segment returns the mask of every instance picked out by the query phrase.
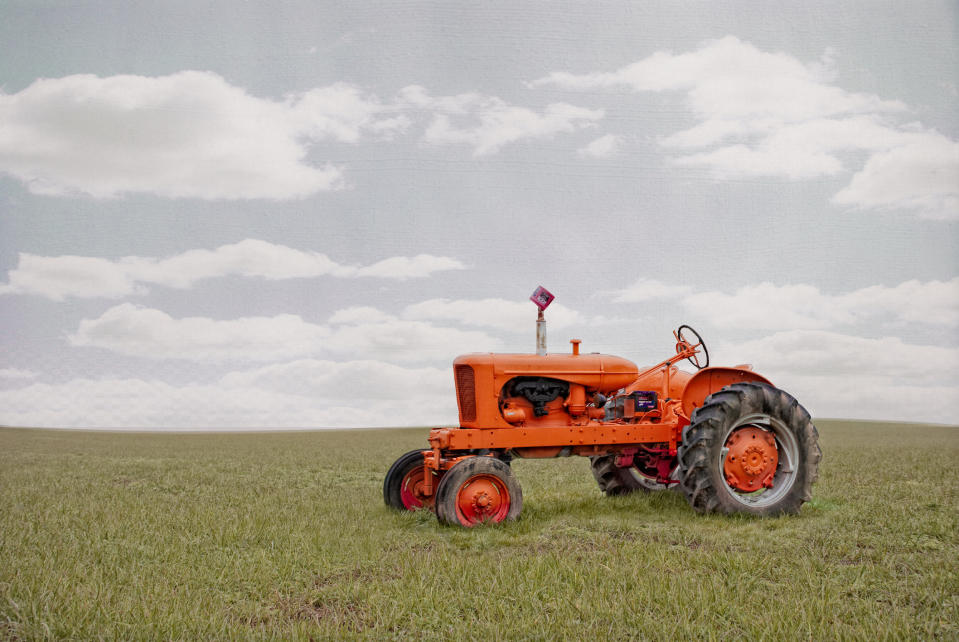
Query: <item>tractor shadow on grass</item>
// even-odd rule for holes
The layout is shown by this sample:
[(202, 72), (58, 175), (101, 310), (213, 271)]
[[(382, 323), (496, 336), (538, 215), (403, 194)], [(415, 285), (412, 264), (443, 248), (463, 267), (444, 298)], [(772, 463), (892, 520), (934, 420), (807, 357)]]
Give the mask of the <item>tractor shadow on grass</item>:
[(560, 519), (566, 522), (581, 520), (614, 519), (620, 520), (624, 518), (641, 520), (653, 517), (658, 520), (667, 520), (687, 518), (695, 514), (681, 493), (670, 490), (647, 493), (641, 492), (609, 497), (596, 492), (590, 492), (586, 494), (562, 494), (551, 492), (540, 495), (529, 493), (525, 499), (523, 513), (520, 517), (521, 521), (536, 523), (547, 523)]

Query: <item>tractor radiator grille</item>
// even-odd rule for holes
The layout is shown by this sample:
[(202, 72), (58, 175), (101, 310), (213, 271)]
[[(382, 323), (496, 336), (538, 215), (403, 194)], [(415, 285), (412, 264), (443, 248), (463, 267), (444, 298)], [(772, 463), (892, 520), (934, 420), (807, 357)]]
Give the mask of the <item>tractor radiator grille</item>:
[(455, 368), (455, 379), (460, 416), (461, 422), (472, 422), (476, 420), (475, 385), (475, 377), (473, 368), (468, 365), (457, 365)]

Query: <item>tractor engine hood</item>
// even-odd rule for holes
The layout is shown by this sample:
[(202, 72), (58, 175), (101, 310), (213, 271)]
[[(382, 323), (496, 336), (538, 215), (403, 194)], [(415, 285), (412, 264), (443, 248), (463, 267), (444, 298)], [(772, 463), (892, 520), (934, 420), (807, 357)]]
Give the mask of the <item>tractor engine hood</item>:
[(454, 362), (454, 366), (465, 365), (471, 366), (476, 372), (490, 372), (496, 381), (504, 383), (514, 377), (548, 377), (582, 385), (589, 390), (593, 390), (606, 394), (627, 386), (634, 381), (639, 373), (637, 365), (631, 361), (620, 357), (596, 353), (586, 354), (549, 354), (545, 355), (523, 354), (475, 353), (457, 357)]

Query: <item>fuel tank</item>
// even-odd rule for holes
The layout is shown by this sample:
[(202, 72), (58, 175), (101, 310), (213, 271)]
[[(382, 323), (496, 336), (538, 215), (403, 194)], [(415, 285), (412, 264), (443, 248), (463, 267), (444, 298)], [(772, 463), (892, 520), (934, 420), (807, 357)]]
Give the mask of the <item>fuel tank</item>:
[(502, 417), (499, 406), (501, 393), (504, 385), (515, 377), (542, 377), (558, 379), (583, 386), (589, 393), (598, 392), (606, 394), (627, 386), (635, 380), (639, 372), (635, 363), (624, 358), (596, 353), (586, 354), (550, 354), (544, 355), (524, 354), (474, 353), (459, 356), (454, 361), (454, 370), (461, 427), (477, 428), (512, 427)]

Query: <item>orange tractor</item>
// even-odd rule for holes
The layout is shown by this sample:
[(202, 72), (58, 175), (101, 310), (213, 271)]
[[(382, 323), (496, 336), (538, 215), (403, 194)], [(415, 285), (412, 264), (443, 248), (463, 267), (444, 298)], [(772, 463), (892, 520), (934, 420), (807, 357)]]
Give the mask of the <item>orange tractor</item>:
[[(516, 519), (522, 508), (522, 490), (509, 465), (513, 458), (547, 458), (575, 455), (588, 456), (599, 488), (608, 495), (660, 490), (677, 484), (697, 512), (744, 513), (763, 516), (796, 513), (810, 497), (821, 457), (817, 431), (807, 411), (793, 398), (747, 366), (709, 367), (708, 351), (699, 335), (686, 324), (674, 331), (675, 353), (656, 365), (641, 369), (625, 358), (595, 353), (581, 354), (575, 338), (570, 354), (546, 354), (544, 309), (554, 297), (540, 287), (531, 298), (538, 307), (536, 354), (468, 354), (456, 358), (453, 364), (460, 426), (431, 429), (428, 449), (418, 449), (401, 456), (388, 471), (383, 488), (385, 504), (400, 510), (433, 509), (441, 523), (467, 525)], [(685, 359), (698, 369), (695, 374), (680, 370), (677, 365)]]

